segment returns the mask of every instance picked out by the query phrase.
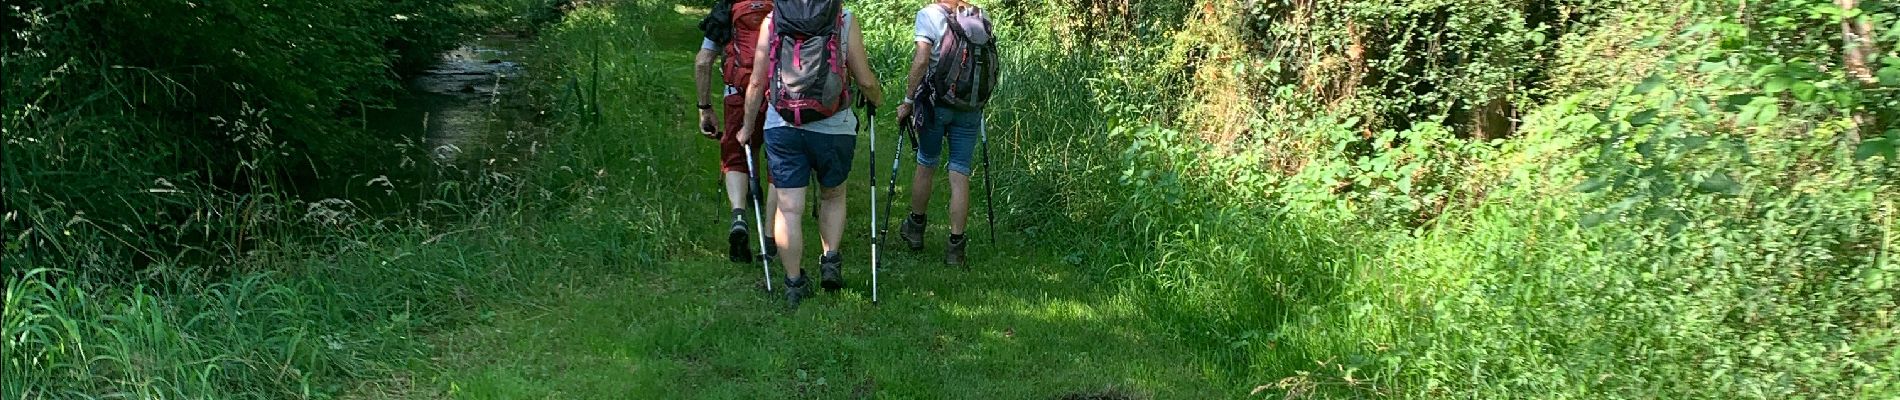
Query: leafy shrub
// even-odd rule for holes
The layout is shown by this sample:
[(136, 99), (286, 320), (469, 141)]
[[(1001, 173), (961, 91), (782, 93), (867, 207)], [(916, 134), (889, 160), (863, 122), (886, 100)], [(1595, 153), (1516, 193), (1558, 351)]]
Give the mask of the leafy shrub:
[[(1844, 73), (1841, 22), (1889, 27), (1895, 10), (1882, 3), (1844, 11), (1829, 1), (1662, 3), (1556, 2), (1317, 2), (1169, 2), (1199, 14), (1178, 29), (1136, 33), (1142, 46), (1081, 47), (1076, 55), (1118, 63), (1055, 76), (1096, 73), (1091, 111), (1067, 115), (1108, 121), (1099, 129), (1019, 116), (1034, 134), (1012, 139), (1028, 150), (1080, 142), (1117, 152), (1067, 151), (1065, 162), (1106, 168), (1031, 170), (1009, 190), (1047, 200), (1024, 218), (1108, 244), (1078, 264), (1102, 266), (1158, 320), (1156, 330), (1204, 348), (1210, 378), (1239, 392), (1275, 391), (1290, 397), (1881, 398), (1894, 396), (1900, 369), (1890, 315), (1895, 311), (1893, 248), (1895, 176), (1890, 144), (1892, 83), (1880, 79), (1899, 35), (1877, 31), (1871, 81)], [(1205, 88), (1232, 85), (1238, 76), (1246, 95), (1208, 96)], [(1115, 182), (1102, 192), (1055, 186)], [(1496, 131), (1486, 116), (1502, 116), (1507, 129)], [(1010, 88), (1034, 88), (1041, 83), (1012, 81)], [(1226, 124), (1208, 132), (1208, 117)]]
[(363, 128), (362, 112), (382, 105), (400, 89), (395, 72), (432, 63), (436, 54), (514, 10), (531, 7), (532, 0), (488, 0), (477, 2), (352, 0), (346, 1), (201, 2), (24, 1), (3, 11), (20, 39), (5, 42), (4, 159), (7, 231), (25, 234), (9, 238), (8, 264), (20, 264), (23, 257), (77, 264), (79, 273), (109, 279), (133, 279), (140, 266), (178, 261), (205, 263), (256, 249), (256, 239), (283, 225), (261, 223), (258, 213), (321, 177), (344, 175), (361, 160), (395, 159), (402, 138), (377, 138)]

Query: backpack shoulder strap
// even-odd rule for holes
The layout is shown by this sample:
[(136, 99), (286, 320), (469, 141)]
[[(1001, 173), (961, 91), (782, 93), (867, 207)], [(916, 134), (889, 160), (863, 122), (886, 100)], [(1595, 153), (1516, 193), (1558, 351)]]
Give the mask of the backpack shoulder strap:
[(965, 35), (960, 26), (959, 20), (960, 16), (957, 10), (949, 7), (940, 3), (934, 4), (945, 11), (945, 20), (946, 31), (959, 37), (964, 37)]

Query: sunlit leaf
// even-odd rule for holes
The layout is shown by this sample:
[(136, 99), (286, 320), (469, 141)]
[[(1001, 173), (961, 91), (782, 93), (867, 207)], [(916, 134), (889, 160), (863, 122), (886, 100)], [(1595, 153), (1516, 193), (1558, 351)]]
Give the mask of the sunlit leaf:
[(1773, 122), (1778, 118), (1780, 110), (1778, 105), (1772, 104), (1767, 104), (1761, 108), (1756, 117), (1756, 125), (1767, 125)]
[(1769, 80), (1762, 89), (1765, 94), (1776, 94), (1785, 91), (1796, 82), (1791, 78), (1783, 77), (1778, 77)]

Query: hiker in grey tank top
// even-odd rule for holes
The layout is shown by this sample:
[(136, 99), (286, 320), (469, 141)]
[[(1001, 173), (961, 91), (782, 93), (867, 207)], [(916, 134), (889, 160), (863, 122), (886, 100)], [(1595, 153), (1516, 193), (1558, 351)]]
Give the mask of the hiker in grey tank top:
[[(777, 224), (774, 230), (781, 263), (785, 268), (788, 303), (792, 308), (811, 293), (802, 266), (803, 232), (802, 227), (807, 189), (815, 175), (820, 188), (820, 237), (824, 252), (820, 259), (823, 286), (830, 291), (843, 287), (841, 245), (846, 216), (846, 190), (844, 184), (850, 171), (855, 150), (858, 118), (850, 107), (857, 99), (847, 95), (841, 110), (825, 118), (800, 124), (788, 123), (775, 105), (767, 107), (768, 90), (786, 90), (772, 85), (775, 69), (782, 75), (786, 68), (773, 68), (774, 42), (780, 39), (776, 15), (762, 24), (756, 49), (752, 81), (745, 93), (747, 120), (737, 139), (748, 144), (762, 131), (778, 212)], [(833, 34), (838, 36), (837, 62), (844, 64), (846, 79), (855, 83), (864, 99), (874, 105), (882, 103), (882, 93), (875, 75), (868, 63), (860, 29), (849, 11), (842, 11)], [(781, 2), (774, 14), (787, 13), (791, 2)], [(814, 62), (807, 58), (798, 62)]]

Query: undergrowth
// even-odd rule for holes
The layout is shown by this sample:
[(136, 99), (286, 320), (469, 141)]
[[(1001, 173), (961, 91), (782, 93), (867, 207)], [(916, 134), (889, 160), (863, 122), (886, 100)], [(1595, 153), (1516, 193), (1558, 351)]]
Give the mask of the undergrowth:
[[(1029, 125), (1012, 141), (1012, 162), (1077, 165), (1083, 168), (1029, 168), (1007, 186), (1038, 229), (1060, 229), (1066, 234), (1045, 244), (1108, 243), (1104, 248), (1077, 248), (1077, 261), (1104, 267), (1105, 277), (1141, 294), (1160, 330), (1200, 346), (1211, 378), (1237, 393), (1276, 393), (1285, 397), (1626, 398), (1886, 398), (1899, 394), (1893, 252), (1896, 179), (1892, 149), (1896, 33), (1878, 33), (1872, 80), (1843, 73), (1840, 21), (1892, 26), (1896, 9), (1867, 3), (1850, 12), (1823, 1), (1786, 3), (1428, 2), (1302, 3), (1181, 1), (1107, 10), (1108, 18), (1166, 27), (1170, 16), (1186, 19), (1183, 27), (1075, 44), (1023, 35), (1016, 44), (1046, 56), (1013, 60), (1012, 68), (1064, 67), (1050, 76), (1089, 77), (1091, 91), (1046, 95), (1040, 87), (1080, 82), (1012, 80), (997, 126)], [(1081, 111), (1017, 120), (1010, 108), (1087, 100)], [(1103, 9), (1056, 10), (1024, 16), (1054, 28)], [(1084, 68), (1054, 60), (1072, 58), (1110, 61)]]
[[(556, 191), (511, 163), (444, 163), (410, 138), (380, 138), (364, 128), (363, 113), (398, 95), (400, 75), (430, 65), (439, 52), (494, 28), (529, 33), (559, 14), (553, 3), (535, 0), (201, 4), (182, 2), (28, 2), (3, 10), (12, 33), (6, 43), (3, 216), (5, 287), (2, 393), (9, 398), (328, 398), (373, 389), (425, 351), (418, 335), (430, 328), (483, 318), (471, 304), (530, 296), (574, 279), (576, 269), (612, 266), (570, 260), (629, 260), (651, 252), (648, 239), (619, 236), (627, 227), (602, 218), (563, 232), (538, 232), (532, 222), (554, 217)], [(369, 209), (363, 200), (317, 189), (338, 180), (407, 202), (398, 210)], [(527, 159), (546, 146), (545, 132), (494, 132), (495, 146)], [(401, 180), (389, 176), (426, 172), (432, 179)], [(533, 248), (536, 252), (500, 253), (500, 248)], [(665, 221), (641, 222), (658, 230)]]
[[(1024, 1), (991, 4), (1008, 48), (1002, 93), (989, 112), (1000, 230), (1061, 253), (1092, 282), (1138, 300), (1142, 333), (1177, 339), (1202, 354), (1196, 365), (1209, 384), (1231, 394), (1307, 398), (1893, 398), (1900, 392), (1900, 331), (1894, 320), (1900, 265), (1895, 261), (1900, 93), (1900, 8), (1871, 1), (1848, 10), (1835, 2), (1368, 1)], [(551, 103), (562, 134), (530, 139), (519, 174), (476, 172), (492, 181), (456, 182), (455, 223), (367, 218), (346, 201), (299, 201), (281, 187), (296, 165), (351, 152), (346, 110), (367, 105), (405, 49), (438, 49), (446, 33), (376, 14), (374, 26), (300, 33), (339, 46), (292, 51), (202, 31), (202, 47), (73, 39), (127, 34), (87, 24), (168, 13), (214, 13), (191, 20), (214, 28), (235, 20), (281, 23), (286, 11), (339, 18), (367, 16), (316, 2), (217, 7), (219, 14), (173, 3), (123, 10), (84, 2), (8, 13), (8, 20), (36, 27), (7, 46), (5, 374), (0, 391), (30, 397), (321, 397), (376, 390), (394, 364), (427, 351), (414, 337), (434, 325), (486, 318), (478, 303), (551, 295), (575, 281), (667, 255), (678, 227), (666, 204), (615, 202), (659, 149), (633, 147), (622, 135), (660, 126), (600, 92), (640, 91), (661, 72), (651, 51), (602, 60), (597, 49), (547, 48), (550, 70), (532, 79)], [(902, 69), (917, 1), (855, 0), (878, 71)], [(607, 16), (581, 7), (548, 43), (613, 48), (651, 37), (608, 36), (586, 28), (641, 20), (638, 15)], [(310, 87), (265, 80), (301, 52), (336, 64), (332, 82)], [(180, 48), (179, 54), (134, 53), (141, 57), (201, 57), (153, 68), (121, 53), (58, 50), (97, 42), (128, 48)], [(642, 2), (621, 12), (666, 12), (690, 2)], [(151, 141), (174, 130), (192, 133), (191, 141)], [(391, 35), (431, 42), (383, 48)], [(575, 222), (572, 229), (542, 230), (551, 218)], [(92, 171), (134, 171), (79, 179)]]

